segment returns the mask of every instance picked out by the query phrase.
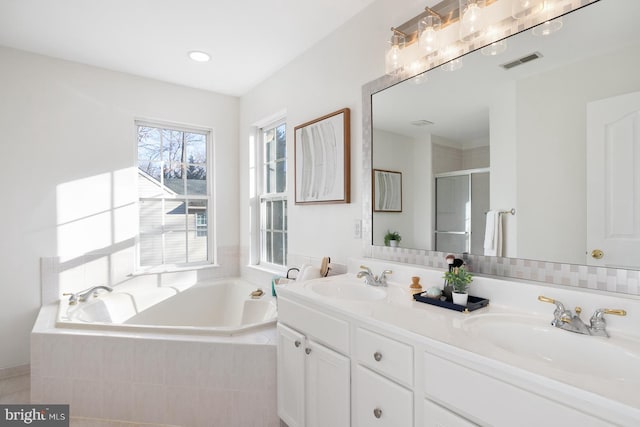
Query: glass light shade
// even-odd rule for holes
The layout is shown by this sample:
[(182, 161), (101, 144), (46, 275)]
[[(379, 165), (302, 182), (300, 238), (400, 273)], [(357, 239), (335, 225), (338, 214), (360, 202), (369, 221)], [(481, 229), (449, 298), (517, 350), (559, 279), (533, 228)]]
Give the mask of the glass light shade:
[(460, 8), (459, 30), (460, 39), (464, 41), (470, 41), (479, 36), (484, 25), (484, 0), (459, 0)]
[(542, 11), (545, 5), (545, 0), (512, 0), (512, 16), (516, 19), (520, 19), (525, 18), (538, 13)]
[(418, 28), (419, 33), (418, 37), (419, 45), (428, 55), (438, 50), (439, 46), (438, 41), (438, 31), (441, 25), (441, 21), (439, 17), (434, 15), (429, 15), (419, 21)]
[(561, 17), (559, 17), (554, 19), (546, 21), (540, 24), (532, 29), (532, 34), (538, 36), (547, 36), (556, 32), (560, 30), (563, 26), (563, 22)]
[(492, 43), (482, 48), (481, 51), (482, 54), (488, 56), (496, 56), (506, 51), (507, 47), (507, 40), (501, 40)]
[(385, 56), (385, 70), (386, 74), (393, 74), (403, 66), (403, 49), (405, 45), (405, 37), (400, 34), (394, 33), (389, 42)]

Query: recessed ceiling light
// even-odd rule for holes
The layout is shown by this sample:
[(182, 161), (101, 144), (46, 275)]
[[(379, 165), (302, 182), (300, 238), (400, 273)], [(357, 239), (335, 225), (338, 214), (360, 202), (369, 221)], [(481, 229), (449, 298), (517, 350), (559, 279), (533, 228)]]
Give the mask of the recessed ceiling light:
[(211, 57), (210, 55), (205, 52), (199, 51), (191, 51), (189, 52), (189, 56), (193, 61), (200, 62), (206, 62), (210, 61)]

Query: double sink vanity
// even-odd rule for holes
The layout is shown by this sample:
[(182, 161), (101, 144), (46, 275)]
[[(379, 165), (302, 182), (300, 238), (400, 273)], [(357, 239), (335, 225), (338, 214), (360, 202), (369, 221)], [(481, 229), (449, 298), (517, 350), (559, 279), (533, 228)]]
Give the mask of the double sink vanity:
[[(442, 286), (442, 270), (369, 259), (351, 260), (347, 274), (290, 284), (278, 289), (278, 414), (288, 426), (436, 426), (449, 427), (478, 425), (493, 426), (640, 426), (640, 299), (597, 292), (588, 292), (530, 282), (476, 276), (470, 290), (471, 294), (491, 299), (487, 307), (468, 313), (463, 313), (414, 301), (409, 290), (410, 276), (420, 276), (423, 287)], [(602, 308), (626, 311), (626, 317), (605, 315), (609, 337), (574, 333), (552, 325), (555, 307), (537, 299), (542, 295), (544, 300), (562, 301), (567, 308), (581, 305), (586, 325), (592, 313)], [(356, 276), (361, 263), (375, 271), (392, 270), (387, 286), (372, 286)]]

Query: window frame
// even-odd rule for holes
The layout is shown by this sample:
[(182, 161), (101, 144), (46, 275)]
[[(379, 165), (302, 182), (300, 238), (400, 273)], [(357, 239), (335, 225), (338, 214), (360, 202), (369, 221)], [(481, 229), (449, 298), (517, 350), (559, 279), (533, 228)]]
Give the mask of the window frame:
[[(213, 156), (214, 150), (214, 131), (210, 128), (193, 125), (188, 125), (156, 120), (134, 119), (136, 187), (137, 221), (135, 270), (139, 272), (179, 270), (183, 268), (194, 268), (214, 265), (216, 261), (215, 229), (214, 180)], [(141, 235), (140, 222), (141, 218), (140, 205), (141, 200), (161, 200), (164, 207), (164, 200), (172, 200), (171, 198), (161, 197), (142, 197), (138, 185), (138, 173), (139, 169), (138, 156), (138, 127), (148, 127), (160, 129), (205, 135), (206, 159), (206, 195), (179, 195), (178, 199), (184, 200), (185, 206), (185, 248), (188, 260), (189, 236), (192, 232), (194, 237), (201, 231), (194, 222), (194, 229), (189, 229), (188, 202), (194, 200), (206, 200), (207, 246), (206, 244), (207, 255), (206, 260), (202, 260), (180, 263), (165, 263), (165, 248), (163, 244), (162, 253), (163, 263), (145, 266), (141, 266)], [(181, 162), (188, 167), (189, 161)], [(197, 214), (194, 213), (194, 220), (197, 222)], [(164, 235), (161, 231), (159, 235)]]
[[(289, 207), (288, 198), (288, 169), (287, 167), (288, 159), (286, 139), (288, 138), (288, 133), (286, 117), (281, 117), (274, 120), (266, 121), (256, 127), (256, 145), (257, 181), (256, 185), (257, 193), (257, 238), (253, 242), (257, 247), (255, 263), (270, 270), (281, 270), (286, 269), (288, 257), (288, 211)], [(264, 136), (265, 132), (271, 129), (276, 129), (281, 126), (285, 126), (285, 149), (284, 158), (275, 159), (274, 163), (281, 161), (285, 162), (284, 188), (282, 192), (267, 192), (266, 150)], [(282, 217), (283, 219), (283, 230), (284, 238), (283, 255), (284, 264), (279, 264), (267, 261), (265, 232), (269, 232), (265, 223), (267, 213), (264, 207), (267, 201), (272, 202), (277, 202), (284, 201), (285, 205)], [(273, 223), (270, 232), (274, 232)]]

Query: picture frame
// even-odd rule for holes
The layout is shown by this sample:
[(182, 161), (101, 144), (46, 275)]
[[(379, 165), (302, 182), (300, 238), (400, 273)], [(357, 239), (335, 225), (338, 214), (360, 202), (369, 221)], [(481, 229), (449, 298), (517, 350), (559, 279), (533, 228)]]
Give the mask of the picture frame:
[(377, 169), (373, 169), (372, 190), (373, 212), (402, 212), (402, 172)]
[(310, 204), (350, 203), (350, 108), (345, 108), (295, 127), (294, 132), (295, 205)]

